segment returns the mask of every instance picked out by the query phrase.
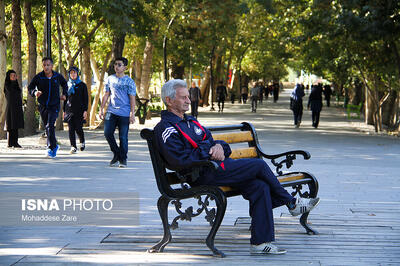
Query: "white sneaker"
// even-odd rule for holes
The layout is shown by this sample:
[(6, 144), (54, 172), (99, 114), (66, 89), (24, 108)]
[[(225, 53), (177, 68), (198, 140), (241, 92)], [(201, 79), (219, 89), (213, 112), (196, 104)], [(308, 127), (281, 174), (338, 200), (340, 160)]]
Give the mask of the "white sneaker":
[(77, 148), (73, 147), (71, 147), (70, 152), (70, 154), (73, 154), (77, 153)]
[(284, 249), (280, 248), (276, 246), (270, 242), (266, 242), (258, 245), (251, 245), (250, 249), (250, 253), (252, 254), (265, 255), (271, 254), (272, 255), (278, 255), (285, 254), (287, 251)]
[(316, 197), (318, 198), (296, 198), (296, 204), (294, 208), (288, 211), (290, 212), (292, 216), (297, 216), (304, 213), (311, 211), (315, 206), (317, 206), (320, 201), (320, 198)]

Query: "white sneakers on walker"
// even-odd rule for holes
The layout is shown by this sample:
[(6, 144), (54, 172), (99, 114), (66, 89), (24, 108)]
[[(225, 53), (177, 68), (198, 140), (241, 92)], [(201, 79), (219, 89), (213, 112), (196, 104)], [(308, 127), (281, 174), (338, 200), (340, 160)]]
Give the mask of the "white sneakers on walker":
[(284, 249), (280, 248), (276, 246), (270, 242), (266, 242), (258, 245), (251, 245), (250, 249), (250, 253), (252, 254), (259, 255), (270, 255), (268, 254), (274, 255), (278, 255), (285, 254), (287, 251)]
[(295, 206), (293, 209), (289, 209), (289, 213), (290, 212), (292, 216), (297, 216), (304, 213), (311, 211), (315, 206), (317, 206), (320, 201), (320, 198), (316, 197), (318, 198), (296, 198), (296, 201)]

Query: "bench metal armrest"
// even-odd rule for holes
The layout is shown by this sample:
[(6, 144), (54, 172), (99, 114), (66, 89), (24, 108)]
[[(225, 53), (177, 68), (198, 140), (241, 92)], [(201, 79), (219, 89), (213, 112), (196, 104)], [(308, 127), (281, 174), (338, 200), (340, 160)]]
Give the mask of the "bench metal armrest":
[[(278, 154), (272, 155), (265, 154), (263, 151), (259, 150), (260, 154), (265, 158), (270, 159), (273, 165), (276, 166), (276, 171), (278, 175), (282, 175), (283, 174), (281, 170), (281, 169), (285, 163), (286, 168), (288, 169), (293, 165), (293, 161), (296, 159), (296, 155), (302, 155), (305, 160), (307, 160), (311, 158), (311, 156), (309, 152), (301, 150), (298, 150), (290, 151)], [(276, 159), (281, 158), (279, 157), (284, 157), (281, 161), (277, 162)]]

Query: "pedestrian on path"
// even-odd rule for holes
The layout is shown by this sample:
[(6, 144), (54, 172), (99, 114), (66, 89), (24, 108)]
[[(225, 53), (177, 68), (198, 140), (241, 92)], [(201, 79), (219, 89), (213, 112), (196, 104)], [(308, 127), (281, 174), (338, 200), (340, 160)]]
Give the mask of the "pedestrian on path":
[(313, 85), (311, 89), (311, 92), (309, 96), (308, 104), (307, 106), (309, 110), (311, 106), (312, 116), (312, 125), (314, 128), (318, 128), (319, 123), (320, 113), (322, 109), (323, 104), (322, 103), (322, 86), (323, 85), (319, 84), (317, 85)]
[[(44, 57), (42, 60), (43, 71), (37, 74), (32, 80), (28, 87), (28, 91), (32, 97), (36, 96), (39, 104), (39, 110), (42, 120), (45, 125), (47, 140), (47, 150), (46, 155), (50, 158), (55, 158), (59, 149), (59, 145), (57, 143), (55, 132), (55, 124), (60, 108), (60, 100), (66, 100), (68, 88), (67, 83), (63, 76), (59, 73), (53, 70), (53, 60), (49, 57)], [(61, 97), (59, 87), (62, 86), (62, 95)]]
[(280, 87), (278, 82), (274, 82), (272, 86), (273, 86), (273, 100), (275, 104), (278, 101), (279, 97)]
[(294, 116), (294, 124), (296, 128), (299, 128), (301, 123), (303, 111), (303, 102), (302, 98), (305, 96), (304, 89), (304, 85), (302, 84), (296, 84), (296, 85), (291, 94), (290, 99), (290, 106)]
[(189, 90), (189, 95), (191, 102), (191, 115), (197, 118), (198, 116), (198, 105), (201, 98), (201, 93), (199, 88), (197, 87), (195, 82), (193, 81), (190, 89)]
[(73, 65), (68, 72), (69, 77), (68, 86), (68, 93), (67, 100), (64, 104), (64, 122), (68, 122), (69, 134), (69, 138), (71, 146), (70, 154), (73, 154), (77, 152), (76, 138), (75, 133), (78, 135), (80, 142), (80, 149), (82, 152), (85, 148), (85, 140), (84, 136), (83, 125), (87, 119), (88, 99), (88, 93), (86, 84), (80, 80), (79, 75), (79, 69)]
[(18, 142), (18, 128), (24, 128), (24, 120), (22, 104), (22, 91), (18, 83), (16, 71), (12, 70), (7, 71), (4, 85), (4, 89), (5, 97), (7, 101), (6, 110), (6, 129), (8, 133), (8, 147), (21, 148), (20, 144)]
[(219, 108), (218, 112), (223, 112), (224, 106), (224, 102), (227, 96), (227, 90), (225, 86), (223, 85), (223, 81), (221, 81), (220, 80), (219, 85), (216, 90), (218, 104), (218, 108)]
[(161, 95), (163, 101), (168, 109), (161, 112), (161, 120), (154, 129), (156, 139), (155, 143), (162, 156), (167, 162), (171, 169), (180, 169), (179, 172), (183, 175), (188, 172), (190, 166), (195, 162), (206, 160), (211, 160), (219, 165), (217, 170), (203, 168), (201, 177), (189, 184), (195, 186), (203, 185), (222, 186), (231, 186), (239, 189), (243, 197), (249, 201), (250, 214), (252, 219), (251, 226), (250, 253), (262, 255), (275, 254), (283, 254), (287, 251), (272, 244), (275, 239), (273, 213), (273, 208), (286, 205), (292, 215), (296, 216), (311, 210), (319, 203), (319, 198), (295, 198), (284, 189), (265, 161), (261, 159), (230, 159), (231, 147), (224, 141), (213, 139), (211, 132), (194, 118), (185, 114), (189, 109), (190, 100), (185, 81), (177, 79), (169, 81), (163, 85)]
[(332, 90), (330, 85), (328, 84), (327, 84), (323, 87), (323, 91), (327, 105), (327, 107), (330, 107), (330, 99), (332, 94)]
[(255, 83), (254, 82), (253, 87), (250, 92), (251, 100), (251, 104), (252, 112), (256, 112), (258, 99), (259, 98), (260, 90), (260, 89), (257, 83)]
[(261, 82), (258, 83), (259, 91), (259, 103), (262, 104), (263, 102), (264, 92), (265, 88)]
[(243, 104), (246, 104), (248, 97), (248, 87), (246, 86), (242, 86), (241, 91), (241, 99)]
[[(113, 152), (113, 157), (109, 164), (112, 168), (118, 166), (124, 169), (127, 165), (128, 139), (129, 124), (135, 122), (135, 106), (136, 86), (134, 81), (127, 75), (124, 74), (128, 64), (128, 59), (123, 57), (115, 58), (114, 69), (116, 73), (108, 77), (105, 83), (105, 92), (102, 101), (99, 115), (101, 119), (105, 119), (104, 130), (104, 134), (112, 152)], [(114, 135), (115, 130), (118, 126), (120, 146), (117, 145)], [(106, 114), (103, 114), (103, 110), (109, 98), (110, 98), (110, 102)]]

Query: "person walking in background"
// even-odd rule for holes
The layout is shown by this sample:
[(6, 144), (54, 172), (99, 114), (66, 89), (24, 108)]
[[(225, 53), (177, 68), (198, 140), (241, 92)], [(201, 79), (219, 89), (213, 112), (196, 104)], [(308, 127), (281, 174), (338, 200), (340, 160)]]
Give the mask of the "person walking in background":
[(234, 104), (235, 98), (235, 92), (233, 87), (230, 91), (230, 99), (232, 104)]
[(248, 96), (248, 87), (246, 86), (242, 86), (241, 91), (241, 96), (243, 105), (244, 104), (246, 104)]
[(261, 104), (263, 103), (264, 87), (262, 83), (260, 82), (258, 83), (259, 91), (259, 103)]
[(328, 84), (327, 83), (324, 87), (323, 91), (327, 105), (327, 107), (330, 107), (330, 99), (332, 94), (332, 90), (330, 85)]
[[(68, 88), (67, 83), (63, 76), (57, 72), (53, 70), (53, 60), (49, 57), (44, 57), (42, 60), (43, 71), (37, 74), (32, 80), (28, 87), (28, 91), (32, 97), (36, 96), (39, 104), (39, 110), (42, 120), (45, 125), (47, 140), (47, 150), (46, 155), (50, 158), (55, 158), (59, 149), (55, 134), (55, 124), (60, 108), (60, 100), (66, 100)], [(61, 97), (59, 87), (62, 86), (62, 95)]]
[(278, 82), (274, 82), (273, 85), (273, 95), (274, 103), (276, 103), (278, 101), (279, 97), (279, 93), (280, 87)]
[(7, 102), (6, 109), (6, 127), (8, 134), (8, 147), (21, 148), (20, 144), (18, 142), (18, 128), (24, 128), (24, 120), (22, 104), (22, 91), (18, 83), (16, 71), (12, 70), (7, 71), (4, 85), (4, 89), (5, 97)]
[(296, 128), (299, 128), (301, 123), (303, 111), (303, 103), (302, 99), (305, 95), (304, 90), (304, 86), (301, 84), (296, 84), (296, 85), (291, 94), (290, 99), (290, 106), (293, 112), (294, 118), (294, 124)]
[(250, 94), (251, 98), (251, 102), (252, 112), (256, 112), (258, 99), (259, 95), (259, 87), (257, 83), (254, 83), (254, 85), (252, 89), (251, 90)]
[(201, 94), (200, 89), (196, 86), (195, 82), (192, 82), (191, 87), (189, 90), (189, 95), (191, 102), (191, 115), (197, 118), (198, 116), (198, 107), (199, 101), (201, 98)]
[(319, 123), (320, 113), (322, 109), (322, 86), (323, 85), (319, 84), (317, 85), (313, 85), (311, 89), (311, 92), (309, 96), (308, 105), (307, 104), (308, 110), (311, 106), (312, 116), (312, 125), (314, 128), (318, 128)]
[[(127, 165), (128, 140), (129, 124), (135, 122), (135, 106), (136, 86), (134, 81), (127, 75), (124, 74), (128, 64), (128, 59), (123, 57), (115, 58), (114, 66), (115, 74), (109, 76), (105, 83), (105, 91), (101, 105), (100, 112), (100, 118), (105, 120), (104, 129), (104, 134), (112, 152), (113, 152), (113, 157), (109, 164), (112, 167), (118, 166), (124, 169)], [(118, 147), (115, 139), (114, 134), (116, 127), (118, 127), (120, 144)], [(104, 117), (103, 110), (109, 98), (111, 100), (105, 115)]]
[(78, 135), (80, 142), (80, 149), (82, 152), (85, 148), (85, 141), (83, 127), (84, 122), (87, 118), (88, 100), (88, 92), (86, 84), (80, 80), (79, 75), (79, 68), (72, 66), (68, 72), (69, 76), (68, 87), (68, 92), (67, 101), (64, 102), (64, 121), (68, 123), (69, 132), (69, 136), (71, 147), (70, 153), (73, 154), (77, 152), (76, 138), (75, 133)]
[(220, 80), (219, 85), (216, 90), (218, 104), (218, 108), (219, 108), (218, 112), (223, 112), (224, 106), (224, 102), (227, 96), (227, 90), (225, 86), (223, 85), (223, 81), (221, 81)]

